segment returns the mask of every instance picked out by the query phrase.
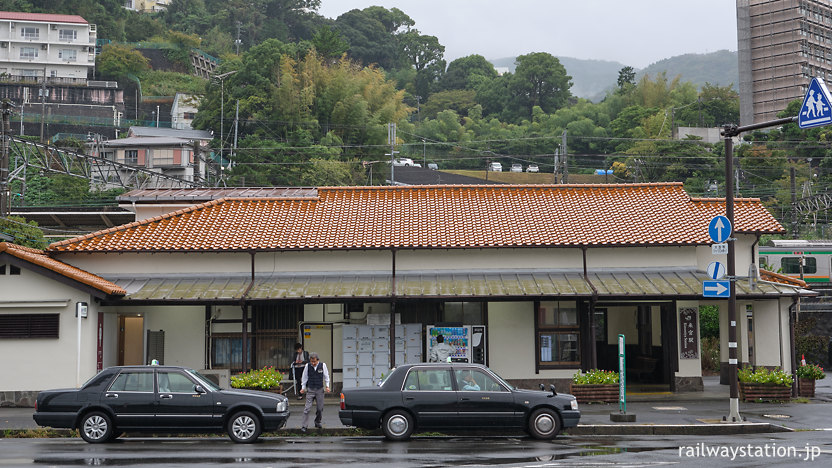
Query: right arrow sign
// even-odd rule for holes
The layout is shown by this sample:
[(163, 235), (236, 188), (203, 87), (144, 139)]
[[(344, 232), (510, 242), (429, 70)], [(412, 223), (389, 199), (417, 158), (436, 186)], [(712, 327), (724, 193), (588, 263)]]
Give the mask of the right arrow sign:
[(730, 297), (730, 280), (723, 280), (721, 281), (703, 281), (703, 297), (726, 298)]

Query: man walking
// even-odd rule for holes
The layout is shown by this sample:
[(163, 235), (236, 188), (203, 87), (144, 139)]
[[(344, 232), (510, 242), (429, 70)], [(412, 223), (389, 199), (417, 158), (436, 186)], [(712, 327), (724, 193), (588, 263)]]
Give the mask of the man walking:
[(314, 400), (316, 403), (316, 408), (315, 427), (320, 429), (324, 404), (324, 393), (330, 391), (330, 378), (326, 364), (319, 361), (319, 355), (313, 352), (309, 354), (309, 363), (305, 366), (302, 377), (302, 384), (301, 393), (306, 395), (306, 399), (302, 424), (301, 431), (306, 432), (309, 420), (309, 413)]

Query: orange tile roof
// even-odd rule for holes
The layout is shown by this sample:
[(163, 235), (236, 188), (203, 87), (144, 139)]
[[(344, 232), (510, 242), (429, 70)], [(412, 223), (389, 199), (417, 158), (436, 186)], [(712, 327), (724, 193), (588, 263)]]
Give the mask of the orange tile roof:
[[(685, 245), (710, 243), (706, 227), (713, 216), (724, 213), (724, 202), (717, 199), (691, 199), (680, 183), (587, 185), (332, 187), (318, 189), (318, 198), (228, 198), (212, 201), (160, 216), (52, 244), (48, 250), (52, 252), (77, 251), (201, 251), (315, 249), (420, 248), (634, 245)], [(757, 199), (738, 199), (735, 210), (736, 230), (741, 232), (782, 233), (784, 229)]]
[(805, 281), (795, 278), (784, 275), (764, 269), (760, 269), (760, 278), (765, 281), (773, 282), (796, 286), (805, 288), (809, 285)]
[(85, 271), (58, 261), (47, 256), (44, 251), (6, 242), (0, 242), (0, 253), (4, 252), (17, 258), (50, 270), (61, 275), (89, 286), (101, 291), (109, 295), (125, 295), (126, 291), (113, 283)]

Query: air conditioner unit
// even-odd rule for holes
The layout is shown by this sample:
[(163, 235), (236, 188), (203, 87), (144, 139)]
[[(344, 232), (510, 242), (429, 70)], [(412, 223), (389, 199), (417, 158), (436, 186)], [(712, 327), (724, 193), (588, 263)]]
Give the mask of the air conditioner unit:
[(9, 47), (7, 42), (2, 42), (1, 44), (0, 42), (0, 47), (5, 48)]
[(57, 30), (58, 28), (59, 27), (55, 24), (52, 24), (51, 26), (51, 30)]

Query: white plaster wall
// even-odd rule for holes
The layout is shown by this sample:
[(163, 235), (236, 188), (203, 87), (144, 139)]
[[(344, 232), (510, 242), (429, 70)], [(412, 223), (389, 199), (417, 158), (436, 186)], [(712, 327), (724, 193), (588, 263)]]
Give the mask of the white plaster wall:
[(489, 367), (506, 379), (553, 378), (571, 378), (579, 369), (541, 370), (539, 374), (535, 374), (535, 345), (536, 339), (534, 331), (534, 302), (490, 302), (488, 306), (488, 359)]
[[(751, 247), (756, 240), (756, 236), (745, 234), (735, 234), (735, 267), (737, 276), (746, 276), (748, 273), (748, 268), (751, 262), (752, 256)], [(718, 261), (727, 266), (727, 255), (712, 255), (711, 245), (696, 247), (697, 266), (704, 271), (711, 262)], [(707, 224), (703, 228), (707, 233)]]
[(2, 293), (0, 300), (0, 314), (60, 314), (58, 339), (0, 339), (0, 391), (38, 391), (51, 388), (76, 387), (77, 352), (78, 345), (75, 309), (77, 302), (86, 302), (88, 306), (88, 318), (81, 320), (81, 384), (96, 373), (97, 340), (96, 336), (98, 308), (92, 297), (81, 291), (45, 277), (23, 267), (20, 275), (0, 275), (0, 289)]
[[(689, 377), (693, 376), (697, 377), (702, 375), (701, 370), (701, 359), (702, 355), (701, 344), (701, 339), (697, 336), (698, 352), (698, 359), (679, 359), (679, 355), (675, 356), (679, 363), (679, 370), (675, 372), (675, 376), (680, 377)], [(701, 331), (701, 323), (698, 310), (699, 306), (699, 302), (695, 301), (677, 301), (676, 319), (677, 323), (676, 335), (678, 340), (681, 335), (681, 321), (679, 317), (679, 310), (683, 308), (692, 307), (697, 310), (697, 331)], [(679, 343), (679, 353), (681, 350), (681, 343)]]
[(780, 342), (780, 347), (783, 359), (782, 369), (787, 372), (792, 372), (790, 335), (789, 320), (789, 309), (792, 304), (792, 298), (783, 298), (779, 300), (779, 325), (783, 337)]
[(777, 343), (782, 339), (788, 340), (788, 327), (781, 329), (780, 324), (780, 314), (778, 301), (758, 301), (754, 303), (754, 318), (755, 364), (759, 366), (775, 366), (784, 367), (782, 361), (789, 355), (786, 353), (781, 355), (781, 347), (777, 346), (772, 346), (772, 344)]
[[(205, 368), (205, 311), (204, 306), (145, 306), (143, 307), (127, 307), (115, 309), (120, 312), (134, 314), (141, 313), (144, 318), (144, 335), (146, 339), (146, 330), (156, 331), (165, 330), (165, 364), (200, 369)], [(147, 342), (142, 347), (146, 348)]]
[(587, 252), (587, 265), (589, 269), (605, 268), (645, 268), (650, 267), (654, 268), (675, 267), (679, 266), (696, 267), (696, 249), (692, 247), (660, 247), (638, 248), (616, 247), (618, 248), (589, 248)]
[(56, 255), (57, 259), (61, 261), (98, 275), (118, 275), (122, 276), (131, 274), (144, 275), (186, 273), (235, 273), (250, 274), (251, 268), (251, 256), (247, 253), (159, 253), (153, 254), (117, 253), (105, 254), (101, 253), (83, 254), (64, 253)]
[(397, 271), (418, 270), (475, 270), (555, 268), (559, 269), (568, 268), (573, 269), (582, 268), (582, 254), (579, 248), (535, 248), (533, 249), (465, 249), (419, 250), (411, 251), (405, 250), (397, 251), (396, 258), (396, 265)]

